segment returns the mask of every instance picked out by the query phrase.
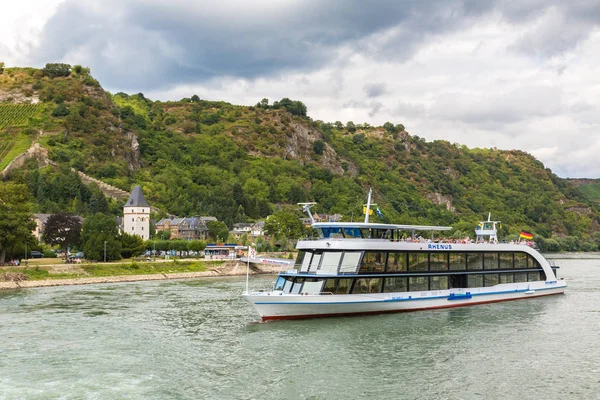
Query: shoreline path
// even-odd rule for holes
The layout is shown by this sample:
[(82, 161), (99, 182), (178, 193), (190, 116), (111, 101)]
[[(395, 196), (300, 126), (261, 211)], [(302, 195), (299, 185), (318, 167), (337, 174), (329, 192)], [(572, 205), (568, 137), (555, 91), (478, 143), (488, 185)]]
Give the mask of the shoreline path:
[[(43, 287), (54, 286), (79, 285), (106, 283), (137, 282), (137, 281), (160, 280), (185, 279), (207, 277), (240, 276), (246, 274), (246, 263), (234, 262), (224, 264), (206, 271), (198, 272), (185, 272), (163, 273), (140, 275), (127, 275), (96, 277), (86, 277), (66, 279), (26, 280), (14, 281), (0, 281), (0, 290), (7, 289), (13, 289)], [(251, 265), (249, 273), (253, 275), (260, 274), (276, 274), (281, 270), (281, 266), (269, 265)]]

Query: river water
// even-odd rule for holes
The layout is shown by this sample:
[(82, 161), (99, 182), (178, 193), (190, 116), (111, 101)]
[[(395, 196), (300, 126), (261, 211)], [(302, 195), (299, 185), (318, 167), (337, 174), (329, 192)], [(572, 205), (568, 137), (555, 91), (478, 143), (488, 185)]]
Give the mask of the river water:
[[(600, 390), (600, 259), (559, 259), (560, 275), (570, 282), (565, 295), (446, 310), (372, 316), (261, 323), (249, 305), (239, 297), (245, 286), (245, 278), (223, 278), (44, 288), (0, 292), (0, 400), (21, 399), (363, 399), (403, 398), (412, 399), (530, 399), (599, 398)], [(251, 277), (252, 288), (270, 287), (275, 279), (271, 277)]]

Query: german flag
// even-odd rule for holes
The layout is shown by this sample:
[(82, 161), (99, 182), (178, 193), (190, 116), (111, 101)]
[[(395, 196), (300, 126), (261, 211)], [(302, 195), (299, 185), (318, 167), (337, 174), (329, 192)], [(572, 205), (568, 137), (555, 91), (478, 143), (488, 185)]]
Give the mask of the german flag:
[(526, 239), (529, 240), (533, 239), (533, 234), (529, 232), (525, 231), (522, 230), (520, 233), (520, 238)]

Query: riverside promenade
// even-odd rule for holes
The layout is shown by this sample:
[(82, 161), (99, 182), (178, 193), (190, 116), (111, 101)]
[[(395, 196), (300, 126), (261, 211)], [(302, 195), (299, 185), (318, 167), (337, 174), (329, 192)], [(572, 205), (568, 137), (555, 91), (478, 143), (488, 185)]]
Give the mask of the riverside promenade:
[[(7, 267), (0, 267), (0, 290), (71, 285), (80, 285), (104, 283), (117, 283), (156, 280), (186, 279), (206, 277), (237, 276), (246, 274), (246, 270), (247, 264), (238, 260), (231, 260), (214, 267), (210, 267), (205, 271), (183, 272), (166, 272), (147, 274), (139, 274), (87, 277), (66, 278), (66, 279), (57, 278), (26, 280), (15, 279), (9, 280), (2, 280), (4, 276), (8, 276), (6, 272)], [(50, 273), (58, 274), (71, 273), (78, 274), (83, 272), (80, 265), (54, 264), (50, 265), (38, 266), (41, 268), (48, 269)], [(250, 264), (249, 274), (253, 275), (260, 274), (277, 274), (282, 267), (278, 265), (264, 265)], [(27, 267), (22, 266), (18, 269), (32, 268), (39, 267), (34, 264)], [(9, 267), (14, 272), (15, 267)]]

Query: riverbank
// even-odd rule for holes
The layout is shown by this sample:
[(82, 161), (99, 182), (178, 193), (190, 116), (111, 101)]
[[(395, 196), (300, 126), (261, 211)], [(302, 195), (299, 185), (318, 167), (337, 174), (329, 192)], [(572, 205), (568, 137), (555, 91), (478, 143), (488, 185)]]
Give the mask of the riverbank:
[[(20, 279), (17, 275), (15, 279), (0, 281), (0, 290), (42, 287), (54, 286), (77, 285), (95, 284), (104, 283), (116, 283), (157, 280), (187, 279), (205, 277), (237, 276), (246, 274), (246, 264), (235, 261), (227, 261), (214, 267), (210, 267), (203, 271), (181, 272), (164, 272), (148, 274), (135, 274), (108, 276), (88, 276), (64, 278), (34, 279), (36, 280)], [(280, 271), (281, 267), (272, 265), (251, 265), (249, 273), (253, 275), (260, 274), (276, 274)], [(61, 265), (61, 271), (67, 275), (71, 272), (75, 273), (81, 270), (81, 266), (69, 266)], [(0, 270), (0, 280), (3, 275), (10, 276), (8, 272)]]

